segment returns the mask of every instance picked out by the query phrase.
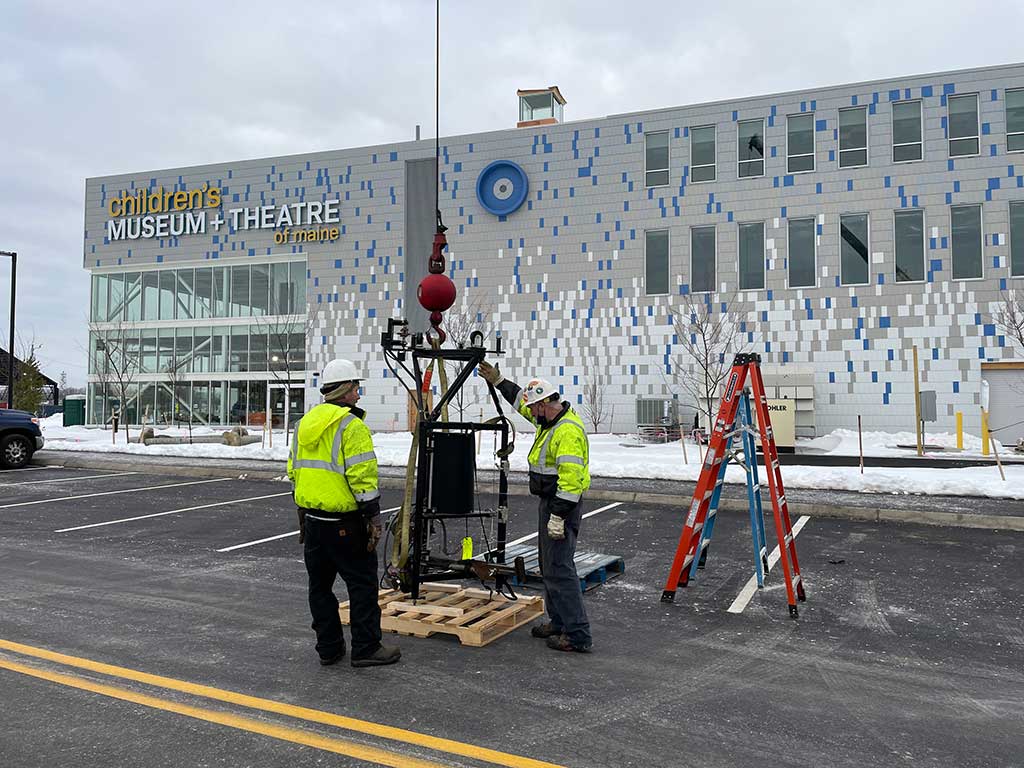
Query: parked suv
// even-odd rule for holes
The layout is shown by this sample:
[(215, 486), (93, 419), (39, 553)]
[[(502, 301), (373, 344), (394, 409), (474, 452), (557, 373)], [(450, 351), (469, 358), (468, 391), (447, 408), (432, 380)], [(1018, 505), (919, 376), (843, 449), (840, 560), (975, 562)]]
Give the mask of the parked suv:
[(0, 409), (0, 468), (17, 469), (27, 465), (35, 451), (43, 447), (44, 441), (38, 419), (24, 411), (8, 409)]

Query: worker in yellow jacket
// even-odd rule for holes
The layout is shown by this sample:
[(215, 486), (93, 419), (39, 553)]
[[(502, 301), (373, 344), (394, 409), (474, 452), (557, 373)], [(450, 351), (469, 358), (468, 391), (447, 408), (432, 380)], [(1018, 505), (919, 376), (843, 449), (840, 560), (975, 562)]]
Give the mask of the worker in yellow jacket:
[(377, 462), (370, 431), (363, 420), (365, 412), (357, 406), (361, 376), (352, 361), (339, 359), (329, 362), (321, 374), (321, 393), (326, 401), (310, 410), (298, 424), (286, 468), (294, 487), (294, 499), (298, 509), (300, 534), (308, 576), (308, 600), (317, 639), (316, 648), (323, 666), (335, 664), (345, 656), (346, 647), (339, 615), (339, 604), (332, 588), (339, 574), (346, 584), (350, 601), (353, 667), (381, 666), (398, 662), (401, 649), (381, 645), (381, 613), (378, 602), (378, 569), (376, 549), (382, 530)]
[(582, 497), (590, 485), (588, 440), (583, 422), (567, 402), (562, 401), (556, 388), (545, 379), (532, 379), (524, 389), (503, 377), (497, 368), (483, 361), (479, 366), (481, 376), (500, 391), (506, 400), (538, 429), (528, 457), (530, 492), (539, 497), (538, 544), (549, 621), (532, 627), (531, 633), (534, 637), (545, 638), (550, 648), (563, 651), (591, 652), (592, 639), (574, 561), (575, 549), (582, 516)]

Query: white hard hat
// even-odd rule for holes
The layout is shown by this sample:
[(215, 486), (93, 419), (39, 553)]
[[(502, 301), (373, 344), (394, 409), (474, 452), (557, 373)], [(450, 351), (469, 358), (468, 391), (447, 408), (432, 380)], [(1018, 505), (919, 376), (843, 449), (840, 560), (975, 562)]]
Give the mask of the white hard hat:
[(528, 406), (546, 399), (557, 392), (556, 388), (548, 381), (543, 379), (532, 379), (523, 391), (521, 398), (521, 405)]
[(332, 385), (350, 381), (359, 381), (363, 378), (354, 363), (348, 360), (342, 359), (336, 359), (331, 361), (326, 365), (321, 374), (321, 386)]

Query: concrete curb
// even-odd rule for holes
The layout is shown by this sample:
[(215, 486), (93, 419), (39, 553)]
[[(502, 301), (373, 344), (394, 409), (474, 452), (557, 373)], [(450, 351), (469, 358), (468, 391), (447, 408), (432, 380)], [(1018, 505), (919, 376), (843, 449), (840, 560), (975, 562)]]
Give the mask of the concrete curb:
[[(921, 510), (895, 509), (871, 506), (833, 505), (814, 505), (792, 502), (789, 506), (791, 517), (795, 518), (802, 515), (873, 522), (911, 523), (958, 528), (975, 528), (995, 530), (1024, 531), (1024, 515), (979, 515)], [(153, 461), (139, 461), (135, 468), (150, 466), (163, 473), (187, 477), (236, 477), (242, 479), (281, 480), (285, 477), (283, 470), (252, 469), (213, 465), (191, 466)], [(631, 492), (591, 488), (585, 496), (592, 501), (634, 503), (683, 507), (689, 502), (689, 497), (649, 492)], [(58, 455), (36, 455), (33, 460), (35, 464), (86, 469), (125, 469), (124, 461), (113, 462), (91, 456), (77, 456), (72, 451)], [(720, 504), (720, 511), (748, 514), (747, 505), (738, 499), (723, 498)], [(403, 490), (405, 486), (404, 477), (381, 475), (379, 483), (382, 488)], [(528, 489), (521, 484), (511, 483), (509, 489), (510, 496), (530, 496)], [(770, 509), (766, 509), (766, 515), (771, 516)]]

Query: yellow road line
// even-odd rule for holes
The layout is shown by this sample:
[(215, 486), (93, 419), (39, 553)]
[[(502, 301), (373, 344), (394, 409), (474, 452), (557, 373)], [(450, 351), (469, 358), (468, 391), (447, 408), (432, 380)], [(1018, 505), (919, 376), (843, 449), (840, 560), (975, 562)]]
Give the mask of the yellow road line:
[(6, 640), (0, 639), (0, 648), (20, 654), (192, 695), (332, 726), (487, 762), (509, 768), (565, 768), (559, 765), (417, 732), (235, 692), (152, 674), (63, 654)]
[(405, 756), (385, 750), (359, 744), (341, 739), (321, 736), (297, 729), (265, 723), (248, 718), (170, 701), (94, 682), (83, 678), (39, 669), (0, 658), (0, 668), (71, 687), (213, 723), (339, 754), (376, 764), (398, 768), (445, 768), (442, 764)]

